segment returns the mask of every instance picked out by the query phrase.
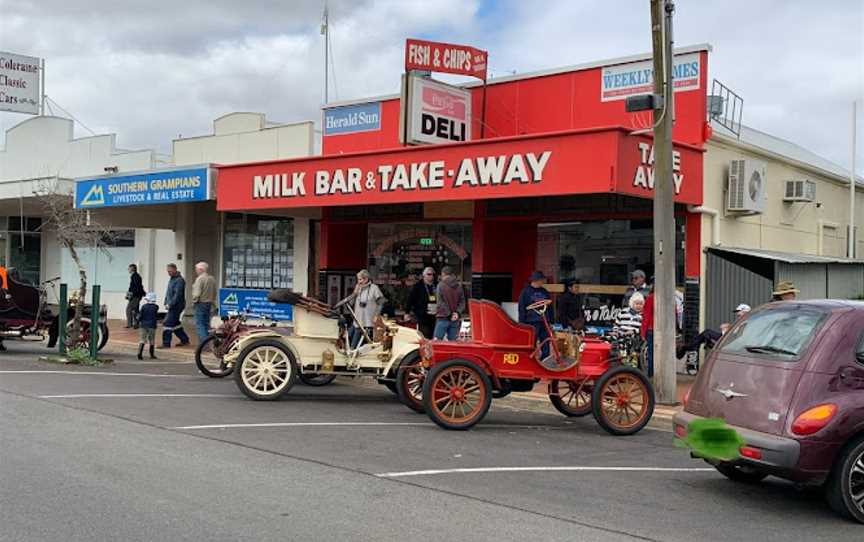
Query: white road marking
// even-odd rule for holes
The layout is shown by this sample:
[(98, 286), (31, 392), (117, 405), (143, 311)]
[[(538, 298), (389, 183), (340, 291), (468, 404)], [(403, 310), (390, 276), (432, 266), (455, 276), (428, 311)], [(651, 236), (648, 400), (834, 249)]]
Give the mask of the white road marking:
[(240, 395), (220, 394), (158, 394), (136, 393), (116, 393), (114, 394), (76, 394), (54, 395), (42, 395), (38, 398), (45, 399), (64, 399), (87, 398), (240, 398)]
[(463, 473), (484, 473), (507, 472), (532, 472), (555, 471), (584, 471), (639, 472), (715, 472), (714, 468), (678, 468), (656, 467), (604, 467), (582, 466), (540, 466), (536, 467), (499, 467), (477, 468), (460, 468), (379, 473), (374, 476), (389, 478)]
[(175, 375), (161, 374), (139, 373), (108, 372), (88, 371), (71, 371), (49, 370), (0, 370), (0, 374), (52, 374), (75, 375), (98, 376), (136, 376), (158, 378), (198, 378), (193, 375)]
[[(383, 427), (402, 427), (406, 426), (429, 427), (434, 427), (434, 423), (428, 422), (274, 422), (270, 423), (249, 423), (227, 424), (197, 425), (172, 427), (174, 430), (220, 429), (255, 428), (304, 427), (366, 427), (370, 426)], [(528, 425), (483, 424), (477, 428), (536, 429), (560, 429), (565, 427), (554, 426)]]

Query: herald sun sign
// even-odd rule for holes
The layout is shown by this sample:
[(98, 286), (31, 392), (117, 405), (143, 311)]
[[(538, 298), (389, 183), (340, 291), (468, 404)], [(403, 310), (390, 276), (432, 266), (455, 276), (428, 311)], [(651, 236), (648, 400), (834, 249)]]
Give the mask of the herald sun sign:
[(449, 73), (471, 76), (486, 80), (487, 72), (487, 52), (469, 46), (410, 39), (406, 41), (405, 56), (405, 71), (416, 70)]

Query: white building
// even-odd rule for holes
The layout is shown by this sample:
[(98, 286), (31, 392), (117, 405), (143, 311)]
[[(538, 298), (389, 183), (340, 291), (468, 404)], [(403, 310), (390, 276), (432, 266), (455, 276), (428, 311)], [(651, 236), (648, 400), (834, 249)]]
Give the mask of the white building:
[[(76, 271), (66, 251), (58, 246), (55, 236), (41, 227), (42, 207), (34, 192), (43, 182), (57, 182), (62, 189), (74, 190), (75, 181), (120, 180), (131, 175), (162, 172), (202, 165), (289, 158), (310, 155), (314, 148), (314, 131), (312, 122), (285, 124), (268, 122), (262, 113), (233, 113), (216, 119), (212, 134), (174, 140), (172, 157), (161, 156), (152, 150), (129, 151), (116, 148), (116, 135), (111, 134), (75, 139), (72, 120), (46, 116), (33, 117), (7, 130), (4, 148), (0, 148), (0, 264), (20, 269), (22, 276), (35, 283), (58, 275), (70, 285), (78, 281)], [(144, 281), (145, 289), (155, 291), (160, 298), (164, 293), (168, 278), (164, 270), (167, 263), (175, 262), (186, 277), (194, 276), (194, 262), (208, 261), (221, 285), (223, 272), (223, 228), (228, 228), (226, 236), (236, 243), (243, 233), (231, 229), (280, 225), (287, 233), (284, 242), (304, 248), (290, 257), (292, 268), (278, 267), (280, 275), (295, 289), (305, 291), (308, 283), (307, 246), (309, 242), (309, 218), (226, 216), (217, 213), (213, 197), (215, 186), (202, 201), (105, 207), (89, 207), (94, 221), (115, 230), (116, 239), (107, 256), (96, 251), (83, 251), (91, 283), (102, 285), (102, 297), (112, 319), (124, 318), (128, 283), (127, 264), (136, 263)], [(262, 274), (253, 283), (264, 288), (265, 278)], [(247, 287), (245, 280), (237, 286)]]
[[(41, 185), (56, 184), (60, 190), (73, 190), (74, 178), (104, 174), (106, 169), (113, 168), (120, 172), (149, 169), (159, 166), (164, 158), (151, 150), (130, 151), (117, 148), (115, 134), (73, 138), (73, 122), (68, 119), (50, 116), (38, 116), (26, 120), (6, 131), (4, 145), (0, 150), (0, 264), (18, 269), (22, 277), (34, 283), (57, 276), (72, 284), (77, 283), (74, 265), (66, 250), (60, 248), (52, 231), (42, 228), (43, 207), (34, 193)], [(116, 256), (112, 262), (100, 262), (85, 250), (84, 258), (95, 268), (100, 267), (98, 274), (106, 287), (105, 299), (112, 309), (112, 317), (121, 315), (117, 308), (122, 303), (128, 280), (125, 268), (134, 258), (136, 234), (121, 231), (117, 246), (110, 250)]]

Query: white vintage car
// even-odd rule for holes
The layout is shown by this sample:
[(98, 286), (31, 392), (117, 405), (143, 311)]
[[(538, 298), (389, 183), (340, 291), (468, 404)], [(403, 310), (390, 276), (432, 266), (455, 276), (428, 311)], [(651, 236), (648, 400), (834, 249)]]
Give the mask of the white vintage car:
[(370, 337), (365, 331), (356, 348), (350, 347), (343, 319), (338, 312), (342, 307), (353, 315), (351, 305), (352, 295), (333, 307), (287, 290), (274, 290), (268, 295), (269, 300), (293, 305), (293, 331), (286, 328), (262, 328), (250, 329), (242, 335), (225, 355), (225, 363), (234, 368), (235, 382), (243, 393), (254, 400), (276, 400), (289, 390), (302, 374), (306, 382), (314, 377), (339, 376), (366, 376), (375, 378), (398, 396), (401, 401), (414, 410), (423, 411), (421, 394), (425, 370), (420, 366), (419, 345), (420, 336), (416, 330), (379, 318)]

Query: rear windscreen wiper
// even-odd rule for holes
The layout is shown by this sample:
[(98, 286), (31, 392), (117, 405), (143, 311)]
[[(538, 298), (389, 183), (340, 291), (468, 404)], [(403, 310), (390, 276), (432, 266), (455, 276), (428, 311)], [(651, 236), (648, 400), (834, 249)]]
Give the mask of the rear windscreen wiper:
[(759, 353), (773, 353), (796, 356), (797, 352), (770, 345), (750, 345), (744, 347), (748, 352)]

